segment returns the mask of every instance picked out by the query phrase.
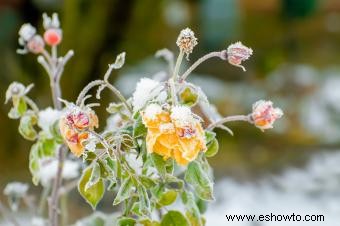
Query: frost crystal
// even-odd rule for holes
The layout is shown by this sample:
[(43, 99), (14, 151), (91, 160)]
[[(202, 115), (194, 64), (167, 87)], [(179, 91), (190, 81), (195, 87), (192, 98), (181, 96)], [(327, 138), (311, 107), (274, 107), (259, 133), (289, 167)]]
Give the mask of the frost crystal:
[(19, 182), (12, 182), (7, 184), (4, 190), (4, 194), (8, 196), (12, 196), (21, 197), (25, 196), (27, 192), (29, 187), (28, 184), (23, 183)]
[(181, 31), (177, 39), (176, 43), (177, 45), (180, 49), (182, 51), (187, 55), (187, 60), (190, 53), (191, 54), (193, 50), (193, 49), (198, 43), (194, 33), (190, 28), (186, 28)]
[(144, 112), (144, 114), (145, 118), (152, 119), (156, 119), (156, 116), (162, 112), (162, 109), (160, 105), (156, 104), (151, 104), (147, 106)]
[(44, 110), (40, 111), (38, 117), (38, 125), (46, 134), (49, 138), (52, 138), (51, 129), (56, 121), (59, 120), (62, 115), (62, 112), (51, 108), (52, 107), (49, 107)]
[(27, 23), (22, 25), (19, 31), (19, 35), (23, 40), (27, 42), (28, 41), (34, 36), (36, 32), (36, 28), (31, 25), (32, 24)]
[(176, 106), (172, 108), (171, 112), (171, 116), (170, 116), (173, 121), (180, 126), (183, 126), (190, 125), (193, 123), (194, 119), (191, 111), (189, 107), (183, 106)]
[[(164, 88), (159, 82), (148, 78), (143, 78), (137, 83), (135, 92), (133, 94), (132, 100), (133, 110), (136, 112), (142, 109), (147, 103), (149, 101), (157, 97), (161, 92)], [(163, 99), (167, 99), (163, 96), (167, 94), (162, 94)]]

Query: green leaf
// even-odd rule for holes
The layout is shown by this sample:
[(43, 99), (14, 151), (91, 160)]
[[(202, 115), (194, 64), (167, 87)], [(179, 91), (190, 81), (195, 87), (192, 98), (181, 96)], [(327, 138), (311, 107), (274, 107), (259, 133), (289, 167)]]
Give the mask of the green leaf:
[(139, 177), (141, 182), (146, 188), (150, 188), (155, 186), (156, 184), (156, 182), (149, 177), (142, 175)]
[(197, 161), (192, 161), (189, 165), (187, 170), (185, 174), (185, 180), (193, 186), (195, 192), (198, 197), (204, 200), (214, 200), (213, 193), (213, 183), (210, 179), (207, 173), (203, 170), (201, 166)]
[(143, 123), (142, 118), (142, 117), (140, 114), (136, 120), (135, 120), (133, 128), (133, 137), (136, 138), (141, 137), (146, 135), (147, 131), (147, 129)]
[(79, 192), (84, 199), (90, 204), (93, 209), (95, 209), (97, 205), (104, 195), (105, 187), (104, 183), (102, 179), (99, 179), (97, 183), (93, 184), (90, 188), (85, 189), (86, 185), (90, 180), (92, 173), (93, 168), (89, 167), (85, 169), (82, 175), (78, 184), (78, 188)]
[(29, 169), (32, 175), (32, 180), (33, 184), (37, 186), (39, 182), (39, 179), (37, 175), (38, 172), (40, 167), (39, 164), (39, 143), (36, 143), (32, 145), (29, 156)]
[(124, 218), (120, 218), (118, 221), (118, 226), (135, 226), (136, 224), (136, 220), (132, 218), (127, 217), (123, 217)]
[(174, 190), (170, 190), (162, 194), (158, 202), (161, 206), (165, 206), (170, 205), (177, 199), (177, 192)]
[(15, 107), (16, 107), (17, 111), (18, 112), (20, 116), (24, 115), (27, 110), (27, 105), (24, 99), (25, 98), (20, 98), (18, 102)]
[(187, 213), (186, 214), (191, 224), (198, 225), (202, 225), (198, 223), (202, 222), (198, 219), (201, 219), (201, 213), (197, 204), (195, 201), (195, 197), (194, 196), (191, 192), (185, 191), (184, 190), (181, 197), (186, 209), (187, 209)]
[(36, 116), (32, 113), (27, 113), (29, 114), (26, 114), (21, 118), (19, 126), (19, 132), (25, 139), (34, 141), (37, 137), (37, 133), (34, 128), (34, 126), (37, 122), (37, 120)]
[(56, 150), (58, 145), (54, 139), (40, 139), (39, 142), (39, 156), (42, 157), (47, 157), (54, 156)]
[(148, 219), (143, 219), (139, 221), (140, 224), (144, 226), (160, 226), (160, 223), (156, 221), (152, 221)]
[(145, 215), (148, 215), (150, 212), (150, 202), (149, 197), (146, 190), (143, 186), (138, 186), (137, 189), (139, 197), (139, 212)]
[(217, 134), (211, 131), (205, 131), (205, 135), (206, 143), (207, 145), (215, 139), (216, 135)]
[(92, 170), (90, 178), (85, 185), (85, 191), (86, 191), (93, 186), (98, 183), (101, 178), (100, 177), (101, 175), (100, 170), (101, 172), (100, 168), (100, 164), (99, 166), (98, 162), (95, 162), (92, 168)]
[(129, 198), (130, 196), (130, 194), (133, 188), (133, 182), (130, 177), (126, 178), (125, 179), (121, 185), (117, 194), (113, 202), (113, 205), (116, 205)]
[(207, 151), (205, 152), (205, 156), (210, 157), (211, 157), (215, 156), (218, 152), (219, 148), (219, 144), (216, 138), (215, 137), (211, 143), (210, 141), (210, 143), (207, 147)]
[(187, 87), (182, 91), (181, 91), (179, 95), (181, 100), (181, 103), (185, 105), (192, 106), (196, 104), (198, 99), (198, 95), (193, 88), (189, 87)]
[(164, 216), (161, 222), (161, 226), (190, 226), (185, 216), (184, 216), (178, 211), (170, 210), (172, 211), (168, 211), (168, 213), (164, 215)]
[(165, 176), (167, 173), (166, 166), (166, 162), (163, 158), (163, 157), (157, 154), (153, 153), (150, 156), (152, 160), (153, 164), (159, 173), (162, 177), (166, 177)]

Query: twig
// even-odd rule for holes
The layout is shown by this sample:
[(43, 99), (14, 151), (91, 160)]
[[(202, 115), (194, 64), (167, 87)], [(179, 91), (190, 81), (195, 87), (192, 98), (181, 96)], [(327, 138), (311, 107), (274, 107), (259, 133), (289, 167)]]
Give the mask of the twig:
[(206, 129), (209, 130), (213, 130), (214, 128), (224, 124), (225, 123), (233, 121), (246, 121), (250, 123), (252, 123), (252, 121), (250, 115), (236, 115), (234, 116), (229, 116), (221, 119), (217, 121), (210, 124)]
[(192, 73), (192, 71), (196, 69), (200, 64), (209, 59), (215, 57), (221, 58), (222, 60), (226, 60), (226, 50), (221, 50), (223, 51), (213, 52), (209, 53), (204, 56), (200, 58), (188, 69), (183, 74), (180, 78), (181, 81), (185, 81), (188, 76)]

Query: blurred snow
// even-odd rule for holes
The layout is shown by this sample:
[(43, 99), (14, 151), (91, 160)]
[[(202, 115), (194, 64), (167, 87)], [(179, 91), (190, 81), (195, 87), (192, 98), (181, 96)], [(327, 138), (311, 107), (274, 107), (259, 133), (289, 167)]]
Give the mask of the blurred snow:
[[(323, 153), (315, 155), (303, 169), (297, 169), (291, 168), (286, 170), (279, 176), (269, 176), (264, 178), (257, 182), (250, 182), (244, 183), (238, 182), (233, 179), (225, 179), (217, 183), (215, 192), (216, 196), (216, 201), (209, 206), (206, 216), (207, 222), (207, 226), (275, 226), (288, 226), (292, 225), (301, 226), (335, 226), (339, 225), (340, 217), (340, 163), (340, 150), (335, 152)], [(325, 222), (247, 222), (228, 222), (225, 216), (227, 214), (249, 214), (264, 215), (271, 214), (298, 214), (302, 216), (315, 214), (316, 215), (323, 214), (325, 218)]]

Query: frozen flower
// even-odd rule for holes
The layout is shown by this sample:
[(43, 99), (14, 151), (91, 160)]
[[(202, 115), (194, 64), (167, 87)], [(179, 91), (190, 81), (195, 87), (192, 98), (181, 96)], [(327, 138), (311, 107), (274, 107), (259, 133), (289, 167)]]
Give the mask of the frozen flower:
[(147, 78), (143, 78), (137, 83), (135, 92), (133, 94), (132, 100), (133, 110), (136, 112), (142, 109), (147, 103), (147, 102), (152, 100), (156, 98), (158, 98), (159, 94), (162, 93), (162, 100), (166, 99), (167, 95), (168, 94), (164, 93), (162, 91), (164, 89), (164, 86), (162, 85), (157, 81)]
[(7, 103), (11, 98), (14, 102), (15, 101), (19, 99), (25, 95), (32, 89), (33, 85), (34, 84), (31, 84), (26, 87), (22, 84), (17, 82), (12, 82), (9, 86), (6, 92), (6, 98), (5, 103)]
[(194, 33), (190, 28), (186, 28), (181, 31), (177, 39), (176, 43), (177, 45), (180, 49), (182, 51), (186, 54), (188, 60), (189, 54), (191, 54), (193, 50), (193, 49), (198, 43)]
[(236, 42), (236, 43), (230, 45), (227, 50), (228, 59), (229, 63), (235, 66), (239, 67), (243, 69), (243, 71), (246, 71), (244, 67), (241, 65), (242, 61), (244, 61), (248, 59), (253, 53), (253, 51), (252, 49), (245, 46), (240, 42)]
[(30, 39), (27, 43), (27, 49), (31, 52), (35, 54), (39, 54), (40, 53), (44, 50), (44, 46), (45, 44), (41, 36), (39, 35), (34, 35), (36, 36), (32, 36), (34, 37)]
[(20, 29), (18, 33), (19, 33), (19, 35), (23, 40), (27, 42), (28, 41), (36, 34), (36, 28), (31, 25), (32, 24), (27, 23), (25, 24), (23, 24)]
[(161, 106), (154, 104), (150, 104), (142, 113), (143, 122), (148, 130), (146, 139), (147, 149), (149, 153), (156, 153), (164, 157), (164, 159), (173, 158), (179, 165), (186, 165), (197, 157), (198, 153), (206, 150), (204, 131), (199, 120), (195, 118), (189, 108), (182, 106), (177, 106), (172, 108), (171, 113), (167, 110), (163, 110)]
[(85, 149), (83, 143), (84, 141), (88, 139), (89, 135), (88, 130), (92, 130), (96, 127), (98, 127), (98, 119), (95, 113), (90, 109), (82, 109), (76, 106), (72, 106), (65, 114), (61, 119), (59, 125), (61, 134), (66, 142), (72, 153), (78, 157), (83, 153)]
[(51, 46), (55, 46), (59, 44), (61, 42), (62, 38), (62, 30), (58, 27), (60, 27), (60, 24), (58, 16), (55, 12), (52, 16), (53, 17), (46, 16), (48, 15), (44, 13), (43, 16), (43, 25), (45, 29), (44, 38), (45, 42), (49, 45)]
[(28, 24), (23, 24), (19, 31), (19, 44), (24, 48), (18, 50), (18, 53), (24, 54), (28, 52), (33, 52), (31, 53), (37, 54), (41, 53), (44, 49), (45, 44), (41, 36), (36, 34), (36, 30), (32, 25)]
[(251, 117), (256, 127), (260, 128), (263, 132), (266, 128), (267, 129), (273, 128), (273, 123), (274, 123), (276, 119), (280, 118), (284, 115), (283, 114), (282, 110), (279, 108), (273, 108), (273, 102), (269, 101), (260, 100), (253, 104), (253, 111), (251, 115)]
[(25, 196), (27, 192), (29, 187), (28, 184), (19, 182), (12, 182), (7, 184), (4, 190), (4, 194), (8, 196), (12, 196), (21, 197)]
[[(56, 175), (58, 167), (58, 162), (56, 159), (46, 158), (42, 158), (39, 163), (40, 167), (39, 166), (39, 171), (36, 176), (40, 179), (42, 185), (44, 186), (48, 186), (54, 178)], [(80, 166), (78, 162), (76, 161), (66, 160), (64, 163), (62, 174), (63, 179), (68, 180), (76, 178), (79, 176), (79, 170)]]
[(52, 107), (49, 107), (44, 110), (40, 111), (38, 117), (38, 126), (44, 131), (46, 135), (50, 138), (52, 137), (51, 130), (51, 129), (57, 121), (61, 118), (62, 114), (62, 112), (51, 108)]

